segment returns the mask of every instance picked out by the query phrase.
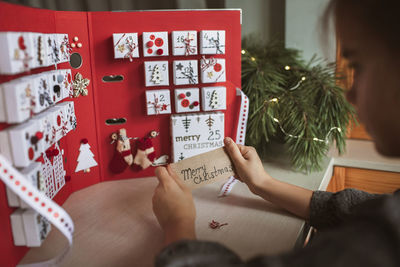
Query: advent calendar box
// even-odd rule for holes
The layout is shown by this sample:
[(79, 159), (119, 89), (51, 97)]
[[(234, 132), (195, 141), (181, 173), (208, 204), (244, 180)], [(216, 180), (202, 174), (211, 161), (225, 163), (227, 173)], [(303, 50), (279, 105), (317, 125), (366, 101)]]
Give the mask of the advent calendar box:
[(39, 247), (42, 243), (49, 233), (51, 229), (51, 225), (48, 220), (41, 215), (35, 211), (31, 209), (26, 209), (22, 214), (23, 225), (24, 229), (26, 242), (26, 246), (33, 247)]
[(27, 71), (32, 67), (33, 43), (31, 37), (28, 33), (24, 32), (0, 32), (0, 74), (15, 74)]

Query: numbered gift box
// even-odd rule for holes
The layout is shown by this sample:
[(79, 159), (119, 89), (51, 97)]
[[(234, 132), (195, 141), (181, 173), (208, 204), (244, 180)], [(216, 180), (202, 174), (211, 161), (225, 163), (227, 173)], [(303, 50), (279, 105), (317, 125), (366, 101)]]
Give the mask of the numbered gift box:
[(69, 40), (68, 34), (55, 34), (56, 36), (56, 40), (59, 50), (59, 63), (68, 62), (70, 61), (70, 56), (72, 49), (70, 45)]
[(145, 73), (145, 84), (147, 87), (154, 86), (169, 85), (168, 63), (168, 61), (146, 61), (145, 63), (144, 61)]
[(196, 60), (175, 60), (173, 64), (173, 69), (174, 85), (179, 85), (198, 84), (198, 61)]
[(31, 37), (28, 33), (16, 32), (0, 32), (0, 70), (0, 74), (15, 74), (27, 71), (32, 67), (33, 51), (33, 46)]
[(175, 110), (177, 113), (190, 112), (195, 112), (200, 110), (199, 89), (197, 88), (186, 88), (182, 89), (175, 89), (175, 95), (174, 93), (175, 103)]
[(212, 58), (202, 58), (200, 63), (201, 69), (201, 78), (203, 83), (211, 83), (224, 82), (226, 81), (225, 60), (225, 59), (210, 57)]
[(52, 140), (56, 142), (58, 141), (67, 134), (67, 129), (63, 120), (64, 116), (63, 114), (64, 110), (64, 107), (59, 104), (49, 109), (52, 115), (51, 114), (52, 132)]
[(45, 37), (45, 34), (41, 33), (29, 33), (31, 40), (32, 38), (33, 49), (32, 68), (36, 68), (48, 66), (49, 65), (47, 57), (47, 49)]
[(51, 225), (48, 220), (35, 211), (31, 209), (27, 209), (22, 213), (22, 217), (25, 235), (26, 241), (26, 246), (31, 247), (37, 247), (41, 246), (41, 245), (48, 235), (51, 229)]
[(197, 39), (197, 32), (195, 31), (173, 31), (172, 34), (172, 41), (173, 45), (172, 50), (174, 56), (183, 56), (196, 55), (198, 54)]
[(171, 117), (171, 127), (172, 149), (173, 162), (175, 162), (203, 153), (210, 151), (223, 146), (224, 132), (224, 114), (220, 112), (212, 112), (208, 113), (201, 113), (173, 115)]
[(225, 54), (225, 31), (223, 30), (205, 30), (200, 32), (200, 53), (203, 54)]
[(161, 90), (147, 90), (146, 93), (146, 99), (147, 115), (171, 114), (171, 108), (170, 91), (167, 89), (163, 89)]
[(168, 32), (143, 32), (142, 38), (143, 40), (143, 53), (145, 57), (158, 56), (167, 56), (169, 55), (168, 48)]
[(139, 58), (138, 34), (136, 33), (114, 33), (113, 35), (114, 53), (114, 58), (127, 58), (131, 61), (135, 58)]
[(32, 118), (32, 121), (37, 121), (37, 122), (39, 126), (39, 131), (43, 133), (43, 151), (45, 151), (57, 141), (56, 138), (56, 128), (52, 126), (55, 120), (53, 119), (54, 115), (52, 110), (47, 110), (43, 112)]
[(202, 110), (204, 111), (225, 110), (226, 108), (226, 87), (205, 87), (203, 88), (202, 89)]
[(1, 153), (11, 160), (16, 167), (28, 167), (32, 163), (40, 156), (43, 151), (43, 132), (40, 131), (39, 123), (34, 120), (30, 120), (26, 122), (6, 129), (7, 130), (0, 131), (0, 149)]
[(33, 116), (36, 103), (34, 87), (32, 83), (31, 79), (17, 79), (6, 83), (0, 84), (0, 94), (2, 94), (2, 98), (3, 102), (0, 106), (0, 118), (3, 118), (5, 122), (12, 123), (19, 123), (24, 121)]

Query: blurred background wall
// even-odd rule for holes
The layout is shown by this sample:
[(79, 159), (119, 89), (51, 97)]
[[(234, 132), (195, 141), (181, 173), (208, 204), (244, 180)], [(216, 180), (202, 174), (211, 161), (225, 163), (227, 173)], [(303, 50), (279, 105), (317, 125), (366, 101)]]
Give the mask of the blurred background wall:
[[(329, 0), (6, 0), (6, 2), (21, 4), (36, 7), (57, 10), (80, 11), (134, 10), (159, 9), (175, 9), (179, 8), (188, 9), (221, 8), (241, 8), (243, 13), (242, 38), (251, 34), (258, 36), (263, 40), (268, 41), (275, 38), (285, 42), (286, 47), (291, 47), (296, 48), (302, 51), (304, 59), (308, 60), (315, 54), (330, 61), (334, 61), (336, 48), (334, 38), (334, 34), (331, 30), (327, 32), (321, 32), (321, 17)], [(328, 43), (321, 43), (321, 36), (328, 37)]]

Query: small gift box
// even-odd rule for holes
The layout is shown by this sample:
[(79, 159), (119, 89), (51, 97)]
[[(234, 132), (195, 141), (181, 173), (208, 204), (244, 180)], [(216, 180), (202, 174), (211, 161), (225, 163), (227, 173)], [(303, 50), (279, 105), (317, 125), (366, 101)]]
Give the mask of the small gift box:
[(223, 30), (205, 30), (200, 32), (200, 53), (203, 54), (225, 54), (225, 31)]
[(33, 54), (32, 64), (32, 68), (36, 68), (48, 66), (49, 64), (47, 58), (47, 47), (45, 41), (45, 34), (41, 33), (29, 33), (31, 40), (32, 38), (33, 49), (32, 56)]
[(204, 111), (225, 110), (226, 108), (226, 87), (205, 87), (203, 88), (202, 89), (202, 110)]
[(171, 36), (173, 45), (172, 50), (174, 56), (183, 56), (196, 55), (198, 54), (197, 39), (197, 32), (195, 31), (173, 31)]
[(45, 42), (47, 54), (47, 58), (46, 60), (48, 64), (48, 65), (52, 65), (56, 64), (60, 62), (60, 49), (58, 43), (58, 39), (56, 34), (45, 34)]
[(174, 84), (177, 85), (198, 84), (198, 64), (197, 60), (180, 60), (178, 61), (174, 61), (173, 66), (173, 70)]
[(170, 92), (167, 88), (162, 90), (147, 90), (146, 93), (146, 97), (147, 115), (171, 114), (171, 109)]
[(26, 241), (26, 246), (31, 247), (39, 247), (48, 235), (51, 229), (51, 225), (48, 220), (35, 211), (31, 209), (26, 209), (22, 214), (23, 223)]
[(174, 94), (175, 102), (175, 110), (177, 113), (188, 112), (193, 112), (200, 111), (200, 106), (199, 89), (197, 88), (185, 88), (183, 89), (175, 89), (175, 96)]
[(70, 101), (65, 101), (67, 102), (60, 103), (59, 105), (62, 109), (62, 125), (63, 123), (62, 129), (64, 137), (68, 132), (69, 132), (76, 129), (77, 123), (76, 117), (74, 109), (74, 102)]
[(34, 55), (33, 50), (33, 44), (31, 36), (27, 33), (15, 32), (0, 32), (0, 59), (0, 74), (15, 74), (27, 71), (34, 65), (33, 62)]
[(138, 34), (136, 33), (114, 33), (113, 35), (114, 53), (114, 58), (127, 58), (131, 61), (135, 58), (139, 58)]
[(145, 57), (156, 56), (167, 56), (169, 55), (168, 46), (168, 32), (143, 32), (142, 39), (143, 37), (143, 53)]
[(59, 63), (68, 62), (70, 61), (70, 56), (72, 49), (70, 45), (69, 40), (68, 34), (56, 34), (58, 49), (59, 47)]
[(201, 59), (201, 78), (203, 83), (211, 83), (224, 82), (226, 81), (225, 60), (225, 59), (216, 58), (210, 57), (212, 58), (205, 58)]
[(152, 86), (156, 86), (169, 85), (168, 61), (146, 61), (145, 63), (144, 61), (145, 75), (145, 84), (147, 87)]

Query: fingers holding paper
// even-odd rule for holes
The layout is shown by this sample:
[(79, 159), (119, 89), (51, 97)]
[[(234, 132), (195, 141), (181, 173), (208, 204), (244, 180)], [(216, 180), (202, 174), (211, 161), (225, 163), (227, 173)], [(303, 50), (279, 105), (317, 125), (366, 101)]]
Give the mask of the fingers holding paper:
[(236, 144), (231, 138), (227, 137), (224, 139), (225, 147), (226, 151), (230, 157), (235, 167), (236, 172), (238, 177), (242, 182), (246, 183), (249, 188), (253, 193), (257, 194), (257, 189), (267, 180), (271, 178), (265, 171), (262, 163), (256, 151), (253, 147), (240, 145)]
[(167, 168), (161, 167), (156, 168), (155, 174), (159, 181), (159, 183), (155, 190), (152, 201), (153, 203), (153, 211), (161, 227), (164, 231), (166, 244), (182, 239), (194, 239), (195, 237), (194, 225), (196, 214), (195, 208), (191, 192), (179, 179), (176, 173), (168, 165)]

